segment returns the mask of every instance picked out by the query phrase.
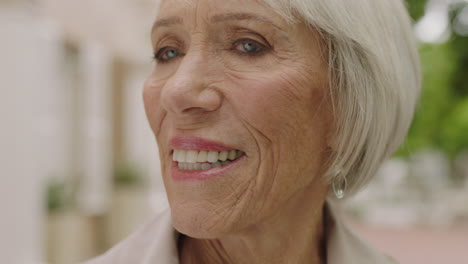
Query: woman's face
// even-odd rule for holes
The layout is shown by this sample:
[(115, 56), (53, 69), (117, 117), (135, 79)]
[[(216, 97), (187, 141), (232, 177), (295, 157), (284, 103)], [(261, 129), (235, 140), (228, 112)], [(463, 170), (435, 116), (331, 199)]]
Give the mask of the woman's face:
[(273, 216), (292, 201), (314, 192), (317, 198), (323, 200), (327, 189), (320, 179), (328, 156), (327, 139), (332, 121), (329, 99), (326, 57), (317, 34), (301, 23), (288, 24), (262, 1), (242, 0), (194, 0), (163, 0), (152, 33), (152, 41), (156, 62), (154, 70), (145, 83), (144, 99), (147, 116), (158, 143), (163, 177), (171, 208), (173, 225), (180, 232), (196, 238), (213, 238), (243, 230)]

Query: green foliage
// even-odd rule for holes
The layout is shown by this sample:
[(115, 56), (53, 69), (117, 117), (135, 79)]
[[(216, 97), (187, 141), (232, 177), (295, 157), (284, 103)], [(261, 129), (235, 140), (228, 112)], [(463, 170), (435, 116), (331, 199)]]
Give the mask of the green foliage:
[(131, 186), (138, 185), (143, 183), (143, 177), (141, 171), (135, 166), (133, 166), (129, 164), (126, 164), (119, 167), (115, 170), (115, 175), (114, 180), (117, 185), (126, 186)]
[(454, 105), (454, 107), (441, 124), (441, 137), (443, 140), (443, 144), (441, 144), (441, 148), (452, 157), (454, 157), (459, 153), (460, 153), (464, 150), (468, 149), (468, 96), (458, 103)]
[(415, 20), (417, 20), (421, 18), (424, 14), (425, 6), (427, 2), (427, 0), (406, 0), (407, 7), (411, 17)]
[[(443, 151), (453, 158), (459, 153), (468, 148), (468, 84), (467, 80), (468, 70), (468, 37), (454, 35), (446, 43), (421, 45), (420, 53), (423, 71), (423, 84), (421, 98), (415, 114), (415, 118), (404, 145), (396, 154), (406, 156), (424, 148), (438, 149)], [(408, 0), (408, 7), (414, 19), (420, 18), (423, 13), (425, 1), (413, 0)]]
[(53, 212), (62, 211), (68, 209), (72, 206), (72, 196), (70, 193), (66, 183), (63, 181), (51, 180), (47, 185), (47, 190), (46, 194), (47, 206), (48, 212)]
[(457, 71), (454, 76), (453, 85), (454, 91), (457, 96), (464, 97), (468, 97), (468, 84), (467, 80), (468, 76), (468, 36), (455, 36), (451, 41), (452, 48), (457, 55), (454, 62), (456, 66)]
[(450, 111), (452, 98), (453, 97), (450, 88), (454, 71), (453, 56), (450, 45), (446, 44), (440, 45), (423, 45), (420, 50), (423, 73), (423, 86), (419, 104), (416, 111), (414, 120), (406, 141), (398, 154), (403, 155), (408, 155), (421, 149), (428, 148), (439, 148), (439, 144), (440, 124), (446, 113)]

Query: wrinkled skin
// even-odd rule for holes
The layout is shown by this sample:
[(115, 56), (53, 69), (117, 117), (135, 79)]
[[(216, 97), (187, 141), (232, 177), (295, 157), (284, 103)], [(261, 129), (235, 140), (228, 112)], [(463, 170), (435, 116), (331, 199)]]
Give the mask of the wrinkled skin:
[[(171, 209), (173, 225), (183, 235), (179, 249), (182, 263), (323, 263), (322, 210), (328, 187), (322, 180), (330, 150), (328, 137), (331, 133), (332, 118), (328, 88), (328, 71), (325, 52), (318, 34), (302, 23), (289, 24), (263, 2), (248, 0), (200, 0), (196, 1), (166, 0), (161, 3), (157, 21), (164, 21), (153, 28), (152, 43), (156, 58), (156, 66), (144, 86), (144, 103), (150, 125), (157, 139), (161, 159), (162, 173)], [(238, 165), (221, 176), (204, 181), (176, 181), (171, 176), (172, 149), (168, 145), (173, 136), (196, 136), (220, 142), (244, 152), (246, 156)], [(249, 15), (228, 16), (228, 14), (248, 13)]]

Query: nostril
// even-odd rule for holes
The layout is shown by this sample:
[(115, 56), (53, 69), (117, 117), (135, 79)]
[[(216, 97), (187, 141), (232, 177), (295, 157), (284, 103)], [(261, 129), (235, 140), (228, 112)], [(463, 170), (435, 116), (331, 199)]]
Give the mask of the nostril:
[(186, 109), (185, 109), (180, 113), (183, 114), (198, 115), (203, 114), (211, 111), (209, 110), (204, 108), (198, 107), (191, 107)]
[(185, 109), (181, 112), (183, 113), (196, 112), (196, 110), (201, 110), (201, 108), (197, 107), (191, 107), (186, 109)]

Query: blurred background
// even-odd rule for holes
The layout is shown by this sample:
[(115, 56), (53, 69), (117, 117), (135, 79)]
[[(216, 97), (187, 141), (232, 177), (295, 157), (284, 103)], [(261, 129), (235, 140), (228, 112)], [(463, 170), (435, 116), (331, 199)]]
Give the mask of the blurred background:
[[(149, 216), (165, 198), (160, 175), (157, 148), (144, 113), (141, 97), (142, 83), (153, 67), (149, 33), (155, 14), (155, 0), (116, 1), (112, 0), (0, 0), (0, 165), (2, 182), (0, 186), (0, 263), (10, 264), (37, 263), (66, 264), (78, 262), (100, 254), (125, 237)], [(414, 23), (414, 31), (419, 41), (424, 74), (423, 94), (409, 136), (397, 154), (383, 165), (376, 178), (364, 191), (346, 202), (349, 222), (360, 233), (383, 251), (393, 256), (403, 264), (468, 263), (468, 0), (406, 0)]]

